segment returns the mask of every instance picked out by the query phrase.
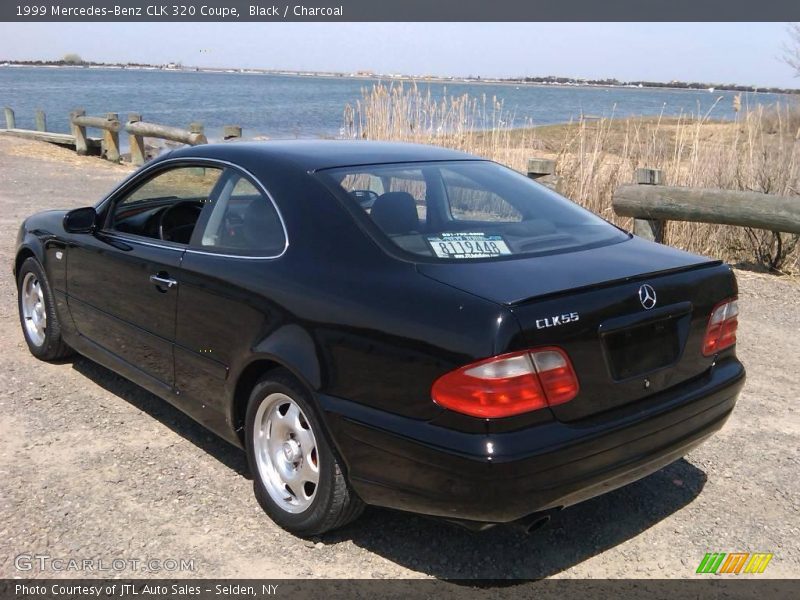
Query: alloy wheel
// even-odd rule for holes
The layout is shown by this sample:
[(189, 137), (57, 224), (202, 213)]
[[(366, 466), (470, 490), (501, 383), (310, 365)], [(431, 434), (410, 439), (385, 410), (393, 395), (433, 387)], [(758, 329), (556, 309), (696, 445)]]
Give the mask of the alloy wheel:
[(35, 273), (30, 272), (25, 275), (21, 288), (21, 298), (22, 310), (26, 333), (33, 344), (38, 347), (42, 346), (45, 340), (47, 324), (47, 314), (42, 286)]
[(310, 423), (297, 403), (284, 393), (272, 393), (264, 399), (257, 411), (254, 422), (253, 440), (257, 469), (271, 498), (281, 508), (290, 513), (300, 513), (308, 509), (314, 500), (319, 482), (319, 461), (316, 438)]

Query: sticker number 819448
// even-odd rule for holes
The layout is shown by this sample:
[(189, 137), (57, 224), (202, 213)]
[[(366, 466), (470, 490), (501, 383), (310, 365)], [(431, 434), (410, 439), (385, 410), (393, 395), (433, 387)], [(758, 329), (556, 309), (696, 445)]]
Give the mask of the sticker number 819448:
[(470, 258), (493, 257), (512, 254), (511, 250), (500, 235), (489, 235), (482, 233), (445, 233), (435, 236), (428, 236), (427, 240), (436, 256), (440, 258)]

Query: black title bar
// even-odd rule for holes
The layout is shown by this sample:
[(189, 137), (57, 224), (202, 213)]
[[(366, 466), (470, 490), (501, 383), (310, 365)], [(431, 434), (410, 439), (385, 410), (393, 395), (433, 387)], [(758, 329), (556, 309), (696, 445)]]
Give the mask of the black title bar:
[(87, 0), (3, 0), (0, 4), (0, 21), (35, 22), (101, 22), (105, 21), (146, 22), (191, 22), (206, 21), (235, 22), (325, 21), (422, 22), (502, 22), (667, 21), (746, 21), (800, 21), (800, 3), (796, 0), (760, 0), (756, 2), (740, 2), (728, 0), (674, 0), (664, 1), (642, 0), (309, 0), (300, 2), (239, 0)]
[(724, 598), (728, 600), (782, 600), (796, 597), (796, 581), (740, 577), (724, 578), (713, 575), (703, 579), (687, 580), (584, 580), (554, 579), (538, 581), (490, 580), (461, 581), (421, 580), (215, 580), (197, 579), (178, 580), (160, 579), (82, 579), (0, 580), (0, 600), (277, 600), (283, 598), (289, 600), (355, 600), (365, 599), (407, 600), (411, 598), (446, 600), (516, 600), (520, 598), (535, 598), (543, 600), (594, 600), (598, 598), (646, 598), (650, 600), (672, 600), (676, 598)]

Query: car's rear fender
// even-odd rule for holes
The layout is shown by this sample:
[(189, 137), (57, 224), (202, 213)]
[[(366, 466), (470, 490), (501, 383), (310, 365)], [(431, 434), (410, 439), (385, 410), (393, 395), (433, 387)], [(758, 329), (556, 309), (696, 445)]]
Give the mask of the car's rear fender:
[[(321, 367), (311, 334), (296, 324), (286, 324), (271, 333), (254, 347), (247, 360), (233, 369), (230, 378), (230, 398), (228, 414), (228, 421), (241, 445), (244, 440), (243, 425), (250, 393), (253, 386), (263, 375), (276, 368), (283, 368), (291, 372), (296, 379), (309, 390), (311, 396), (315, 398), (321, 384)], [(320, 418), (324, 418), (321, 410), (318, 410)]]

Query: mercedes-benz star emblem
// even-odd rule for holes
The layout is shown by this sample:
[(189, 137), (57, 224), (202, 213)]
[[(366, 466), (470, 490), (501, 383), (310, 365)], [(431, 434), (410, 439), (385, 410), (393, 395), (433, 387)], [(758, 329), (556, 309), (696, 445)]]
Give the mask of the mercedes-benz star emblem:
[(640, 301), (643, 307), (647, 310), (651, 309), (656, 306), (657, 298), (656, 293), (652, 286), (648, 284), (643, 284), (639, 289), (638, 293)]

